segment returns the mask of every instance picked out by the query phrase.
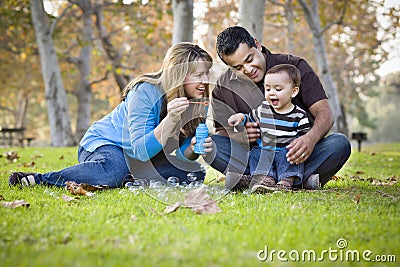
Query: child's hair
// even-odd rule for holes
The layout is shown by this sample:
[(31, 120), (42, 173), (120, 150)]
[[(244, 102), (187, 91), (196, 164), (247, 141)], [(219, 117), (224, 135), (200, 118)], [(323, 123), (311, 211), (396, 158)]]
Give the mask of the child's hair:
[(279, 64), (274, 66), (265, 73), (268, 74), (279, 73), (284, 72), (288, 74), (290, 80), (291, 80), (294, 87), (300, 87), (301, 77), (300, 71), (299, 70), (296, 66), (288, 64)]

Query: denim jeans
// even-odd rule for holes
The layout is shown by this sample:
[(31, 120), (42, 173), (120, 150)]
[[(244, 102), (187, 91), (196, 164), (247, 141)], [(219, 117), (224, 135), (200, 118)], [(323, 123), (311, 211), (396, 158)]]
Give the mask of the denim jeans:
[[(119, 147), (111, 145), (104, 145), (91, 152), (86, 151), (83, 147), (79, 147), (78, 152), (78, 164), (72, 166), (56, 172), (50, 172), (42, 174), (35, 174), (35, 180), (39, 183), (60, 186), (64, 186), (66, 181), (74, 181), (78, 183), (85, 183), (93, 185), (106, 185), (112, 187), (120, 187), (124, 178), (130, 173), (128, 166), (128, 161), (125, 157), (123, 149)], [(177, 176), (181, 182), (187, 178), (186, 175), (191, 171), (182, 171), (165, 159), (161, 157), (151, 163), (149, 162), (130, 166), (132, 173), (135, 177), (151, 180), (153, 175), (166, 179), (170, 176)], [(199, 172), (195, 173), (199, 180), (204, 180), (205, 174), (204, 169), (201, 169), (200, 164), (196, 162), (197, 169), (192, 169)], [(144, 176), (136, 176), (137, 173)]]
[[(334, 133), (322, 139), (316, 144), (312, 153), (306, 161), (304, 165), (304, 178), (303, 182), (312, 174), (319, 174), (321, 184), (323, 185), (327, 183), (332, 177), (336, 173), (340, 170), (350, 156), (351, 150), (351, 146), (349, 141), (345, 135), (338, 133)], [(248, 154), (249, 151), (238, 143), (225, 136), (217, 135), (212, 135), (212, 138), (215, 145), (212, 158), (211, 156), (204, 157), (207, 163), (220, 172), (224, 173), (228, 170), (244, 174), (250, 174), (249, 158)]]
[(109, 145), (98, 147), (94, 152), (88, 152), (82, 147), (78, 147), (78, 164), (66, 168), (56, 172), (50, 172), (43, 174), (39, 174), (37, 175), (40, 182), (51, 185), (64, 186), (66, 181), (74, 181), (78, 183), (85, 183), (93, 185), (106, 185), (112, 187), (116, 187), (120, 186), (125, 175), (130, 174), (124, 158), (123, 150), (117, 146)]
[(303, 179), (304, 171), (304, 164), (290, 164), (287, 160), (286, 155), (288, 152), (287, 148), (283, 148), (277, 151), (273, 150), (269, 150), (258, 147), (253, 147), (249, 153), (249, 164), (251, 177), (252, 176), (260, 174), (269, 176), (274, 178), (276, 182), (280, 181), (284, 178), (295, 177), (294, 185), (301, 185)]

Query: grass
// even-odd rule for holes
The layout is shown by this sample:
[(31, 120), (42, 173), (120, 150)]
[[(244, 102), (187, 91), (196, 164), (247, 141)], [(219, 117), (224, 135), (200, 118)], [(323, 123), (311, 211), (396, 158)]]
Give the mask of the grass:
[[(400, 260), (400, 208), (399, 204), (400, 192), (399, 184), (388, 186), (375, 186), (370, 181), (375, 179), (385, 181), (391, 177), (400, 179), (400, 143), (390, 144), (365, 147), (361, 153), (354, 151), (345, 166), (337, 175), (335, 180), (328, 183), (323, 190), (294, 193), (280, 193), (265, 195), (239, 194), (229, 194), (219, 200), (218, 204), (222, 212), (210, 215), (197, 215), (188, 209), (181, 209), (169, 214), (163, 214), (166, 205), (144, 193), (134, 193), (125, 188), (97, 192), (94, 198), (84, 197), (69, 203), (62, 200), (61, 195), (68, 194), (63, 188), (40, 186), (32, 188), (9, 188), (7, 178), (12, 171), (28, 171), (43, 172), (62, 168), (76, 163), (76, 148), (15, 148), (20, 158), (15, 162), (10, 162), (4, 157), (0, 159), (0, 195), (7, 201), (23, 199), (31, 203), (29, 208), (8, 209), (0, 206), (0, 266), (219, 266), (257, 266), (306, 265), (331, 266), (339, 264), (345, 266), (361, 265), (382, 266), (395, 266)], [(316, 252), (317, 261), (293, 261), (296, 251), (302, 254)], [(373, 251), (368, 256), (371, 260), (384, 255), (389, 262), (367, 262), (362, 259), (362, 253), (367, 250)], [(285, 250), (286, 255), (280, 254), (290, 262), (279, 261), (276, 251), (270, 263), (271, 250)], [(220, 174), (209, 168), (206, 180), (211, 180)], [(337, 244), (339, 239), (345, 239), (348, 247), (340, 249)], [(354, 252), (360, 255), (360, 263), (350, 254)], [(261, 259), (268, 253), (267, 261), (258, 260), (257, 253)], [(0, 149), (1, 155), (11, 149)]]

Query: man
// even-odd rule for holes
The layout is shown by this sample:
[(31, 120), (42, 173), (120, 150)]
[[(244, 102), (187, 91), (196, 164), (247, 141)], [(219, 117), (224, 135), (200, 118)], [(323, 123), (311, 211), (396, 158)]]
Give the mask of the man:
[[(286, 156), (288, 161), (293, 164), (305, 163), (304, 188), (315, 189), (327, 183), (331, 178), (344, 164), (350, 155), (351, 149), (349, 141), (343, 134), (335, 133), (325, 137), (333, 125), (333, 115), (325, 92), (317, 75), (305, 60), (296, 56), (281, 54), (273, 54), (263, 46), (242, 27), (234, 26), (226, 29), (218, 35), (216, 47), (218, 55), (222, 61), (230, 67), (218, 80), (213, 93), (213, 111), (216, 134), (212, 136), (214, 142), (216, 146), (216, 154), (205, 158), (216, 170), (227, 174), (227, 183), (230, 175), (241, 176), (236, 186), (229, 185), (229, 189), (243, 189), (250, 185), (249, 179), (248, 152), (261, 134), (257, 123), (251, 122), (246, 123), (244, 133), (236, 132), (227, 123), (229, 116), (235, 113), (247, 113), (261, 104), (264, 99), (264, 92), (263, 81), (267, 70), (278, 64), (290, 64), (296, 66), (301, 71), (301, 84), (299, 94), (293, 99), (293, 103), (299, 106), (307, 112), (312, 127), (308, 133), (296, 139), (287, 146), (289, 151)], [(263, 184), (263, 181), (252, 181), (252, 186)]]

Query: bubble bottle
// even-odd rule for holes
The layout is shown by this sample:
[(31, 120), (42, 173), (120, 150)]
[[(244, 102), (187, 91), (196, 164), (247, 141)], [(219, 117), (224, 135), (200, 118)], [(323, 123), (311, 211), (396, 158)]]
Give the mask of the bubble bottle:
[(196, 143), (194, 147), (194, 153), (199, 154), (206, 154), (206, 152), (204, 150), (204, 146), (205, 140), (208, 136), (209, 131), (208, 130), (206, 123), (200, 123), (196, 129), (195, 138), (196, 136)]

